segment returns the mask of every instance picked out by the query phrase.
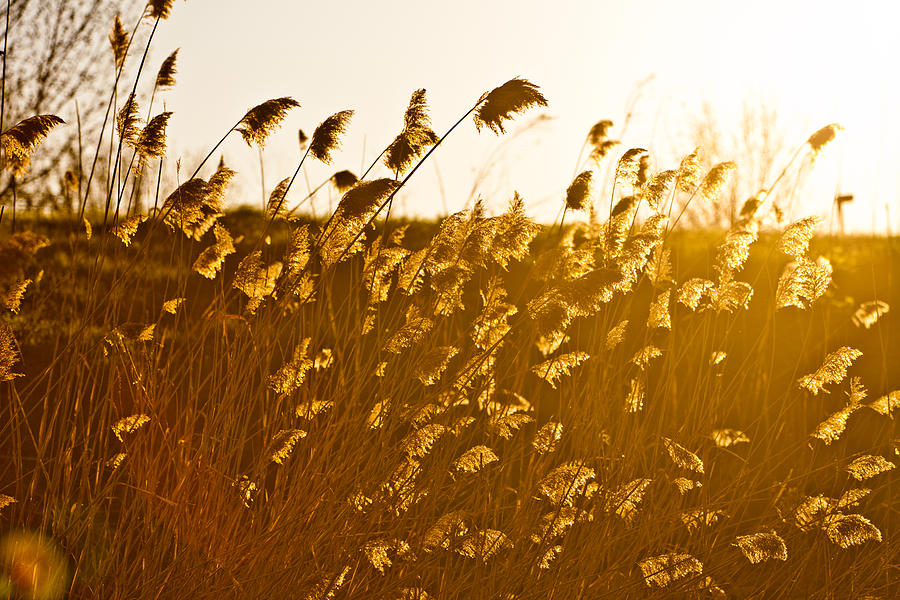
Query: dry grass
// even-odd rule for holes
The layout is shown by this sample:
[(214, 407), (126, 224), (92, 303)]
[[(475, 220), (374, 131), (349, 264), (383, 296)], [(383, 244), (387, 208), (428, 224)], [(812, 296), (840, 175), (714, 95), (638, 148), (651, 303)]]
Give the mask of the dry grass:
[[(53, 232), (51, 240), (26, 232), (0, 238), (0, 286), (6, 307), (0, 329), (0, 520), (4, 531), (31, 530), (0, 543), (0, 597), (24, 597), (42, 585), (62, 585), (71, 598), (704, 598), (892, 598), (900, 591), (896, 474), (897, 344), (889, 292), (848, 302), (841, 297), (866, 267), (814, 239), (815, 220), (803, 220), (758, 242), (766, 201), (751, 199), (735, 225), (711, 246), (675, 227), (681, 209), (692, 201), (712, 202), (733, 164), (723, 162), (703, 178), (690, 155), (675, 170), (650, 173), (643, 148), (623, 152), (616, 167), (615, 204), (604, 219), (589, 204), (601, 170), (580, 174), (564, 201), (587, 220), (546, 229), (533, 224), (516, 194), (505, 213), (488, 217), (480, 205), (452, 215), (428, 231), (379, 218), (415, 170), (465, 117), (440, 138), (431, 131), (422, 90), (414, 94), (401, 131), (385, 158), (393, 177), (355, 179), (328, 221), (303, 223), (281, 208), (292, 179), (277, 186), (268, 215), (222, 216), (230, 171), (223, 164), (207, 181), (194, 174), (148, 216), (119, 205), (127, 190), (113, 183), (101, 195), (117, 199), (115, 223)], [(546, 102), (535, 84), (517, 78), (485, 94), (464, 115), (498, 134), (520, 110)], [(229, 130), (260, 146), (296, 101), (285, 97), (258, 105)], [(329, 159), (349, 115), (339, 112), (327, 128), (313, 135), (314, 156)], [(613, 150), (603, 121), (592, 135), (597, 163)], [(134, 154), (160, 160), (165, 138), (156, 133), (152, 150)], [(822, 152), (827, 134), (813, 134), (805, 154)], [(151, 2), (149, 16), (166, 18), (172, 3)], [(122, 172), (138, 178), (123, 155)]]

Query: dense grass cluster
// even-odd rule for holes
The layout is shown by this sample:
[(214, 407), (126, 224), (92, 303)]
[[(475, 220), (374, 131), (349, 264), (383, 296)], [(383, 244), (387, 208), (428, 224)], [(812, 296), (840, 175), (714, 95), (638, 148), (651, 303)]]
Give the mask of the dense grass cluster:
[[(423, 90), (413, 93), (400, 133), (383, 154), (384, 178), (340, 174), (341, 203), (327, 221), (303, 221), (283, 204), (307, 157), (330, 164), (351, 111), (330, 116), (312, 134), (296, 172), (275, 187), (265, 213), (222, 213), (233, 171), (223, 163), (203, 180), (197, 171), (144, 215), (129, 208), (128, 198), (150, 164), (163, 159), (165, 116), (139, 127), (134, 92), (117, 113), (115, 163), (128, 177), (110, 177), (98, 211), (86, 207), (91, 184), (77, 175), (85, 221), (25, 219), (31, 230), (0, 237), (0, 528), (0, 597), (48, 597), (67, 589), (70, 598), (497, 598), (893, 598), (900, 590), (895, 463), (900, 447), (893, 414), (900, 404), (894, 314), (895, 240), (815, 240), (816, 218), (801, 219), (778, 231), (760, 232), (777, 184), (748, 200), (728, 232), (689, 232), (676, 228), (680, 214), (694, 202), (715, 202), (733, 164), (725, 162), (704, 173), (695, 152), (669, 170), (654, 172), (645, 149), (615, 153), (605, 120), (591, 130), (592, 168), (577, 175), (565, 196), (565, 220), (549, 228), (534, 224), (516, 193), (503, 214), (488, 216), (480, 203), (436, 223), (402, 223), (389, 217), (392, 199), (444, 137), (433, 133)], [(477, 128), (503, 132), (506, 120), (546, 101), (533, 83), (517, 78), (483, 95), (447, 133), (471, 116)], [(253, 108), (229, 130), (258, 145), (297, 102), (281, 97)], [(838, 128), (828, 125), (804, 142), (794, 160), (820, 153)], [(172, 2), (150, 2), (153, 21), (167, 17)], [(128, 36), (118, 24), (117, 66)], [(22, 159), (37, 145), (19, 135)], [(608, 160), (612, 180), (599, 180)]]

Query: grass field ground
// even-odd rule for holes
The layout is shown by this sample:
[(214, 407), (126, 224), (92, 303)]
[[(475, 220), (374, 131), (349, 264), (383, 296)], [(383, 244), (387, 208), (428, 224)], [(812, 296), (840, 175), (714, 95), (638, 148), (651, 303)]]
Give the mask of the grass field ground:
[[(894, 497), (897, 433), (891, 413), (898, 401), (897, 327), (890, 311), (868, 327), (859, 322), (859, 305), (876, 300), (896, 306), (896, 239), (814, 238), (804, 255), (827, 258), (833, 270), (819, 298), (784, 307), (785, 237), (764, 233), (730, 271), (752, 286), (752, 296), (724, 302), (703, 290), (694, 301), (687, 290), (704, 277), (712, 288), (737, 238), (724, 232), (675, 231), (652, 249), (626, 291), (614, 287), (640, 230), (624, 236), (612, 270), (601, 266), (604, 237), (577, 223), (562, 233), (516, 221), (528, 234), (504, 251), (493, 245), (503, 236), (503, 220), (466, 213), (441, 223), (398, 223), (393, 247), (368, 243), (353, 258), (323, 269), (315, 283), (283, 289), (267, 274), (276, 260), (290, 266), (298, 238), (322, 224), (281, 222), (268, 229), (261, 213), (240, 210), (220, 218), (236, 248), (212, 281), (192, 269), (215, 235), (195, 241), (174, 233), (137, 234), (129, 247), (95, 224), (90, 241), (81, 224), (48, 220), (27, 225), (51, 243), (17, 262), (4, 276), (31, 279), (17, 312), (4, 320), (22, 352), (13, 370), (26, 375), (6, 383), (3, 487), (16, 501), (2, 510), (8, 526), (50, 533), (74, 570), (71, 597), (229, 596), (234, 597), (617, 597), (891, 597), (897, 589), (897, 511)], [(422, 252), (444, 258), (428, 264), (420, 284), (408, 271)], [(256, 279), (240, 282), (254, 247), (261, 248)], [(372, 266), (389, 251), (403, 258), (381, 275)], [(542, 312), (543, 304), (561, 297), (569, 306), (563, 313)], [(442, 271), (467, 267), (443, 282)]]

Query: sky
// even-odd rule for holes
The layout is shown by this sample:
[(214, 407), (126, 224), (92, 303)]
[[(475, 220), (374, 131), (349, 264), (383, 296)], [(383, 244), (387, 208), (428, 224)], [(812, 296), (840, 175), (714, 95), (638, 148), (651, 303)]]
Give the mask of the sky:
[[(516, 191), (525, 198), (530, 214), (547, 223), (556, 219), (575, 171), (586, 132), (601, 118), (615, 122), (611, 136), (622, 140), (619, 155), (631, 146), (651, 149), (657, 169), (672, 168), (695, 146), (689, 131), (705, 105), (711, 106), (724, 130), (733, 135), (745, 103), (774, 108), (780, 135), (791, 152), (819, 127), (836, 121), (846, 128), (815, 164), (793, 216), (830, 216), (835, 193), (852, 193), (856, 198), (847, 217), (847, 228), (867, 233), (900, 230), (898, 151), (900, 84), (893, 74), (900, 43), (891, 28), (900, 12), (893, 2), (775, 1), (686, 0), (513, 2), (508, 0), (298, 2), (294, 0), (190, 0), (176, 3), (172, 16), (157, 31), (147, 65), (152, 72), (173, 49), (179, 48), (177, 86), (161, 98), (173, 115), (169, 127), (169, 156), (193, 165), (249, 108), (271, 97), (292, 96), (300, 103), (260, 153), (233, 134), (222, 148), (227, 163), (239, 172), (231, 202), (259, 206), (277, 182), (292, 173), (300, 157), (296, 130), (311, 134), (319, 122), (341, 109), (356, 111), (340, 151), (331, 167), (308, 161), (303, 177), (287, 199), (295, 202), (337, 170), (348, 169), (359, 174), (401, 130), (403, 113), (413, 90), (425, 87), (434, 129), (440, 136), (486, 92), (517, 75), (539, 85), (549, 107), (520, 114), (504, 136), (476, 131), (470, 119), (457, 128), (416, 174), (395, 207), (410, 216), (433, 217), (463, 209), (480, 195), (490, 212), (500, 212)], [(320, 215), (338, 200), (333, 190), (319, 195), (311, 208)], [(629, 105), (634, 109), (623, 131)]]

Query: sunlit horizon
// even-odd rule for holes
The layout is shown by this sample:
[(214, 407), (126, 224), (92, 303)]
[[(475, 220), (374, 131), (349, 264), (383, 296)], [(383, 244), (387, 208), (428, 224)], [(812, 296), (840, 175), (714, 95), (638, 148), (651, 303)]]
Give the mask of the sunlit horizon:
[[(442, 8), (395, 1), (382, 11), (362, 2), (343, 3), (341, 7), (268, 2), (266, 11), (249, 12), (241, 2), (197, 0), (175, 6), (173, 18), (159, 27), (151, 66), (179, 47), (178, 84), (163, 100), (174, 113), (170, 126), (171, 157), (200, 157), (246, 109), (269, 97), (291, 95), (301, 103), (265, 148), (263, 159), (266, 188), (291, 173), (298, 159), (297, 128), (310, 133), (321, 120), (339, 110), (352, 109), (356, 112), (333, 169), (309, 164), (306, 174), (313, 188), (337, 169), (363, 170), (397, 133), (410, 92), (425, 87), (435, 129), (440, 135), (484, 92), (516, 75), (538, 83), (550, 103), (546, 111), (531, 111), (514, 127), (515, 139), (476, 133), (471, 125), (457, 129), (398, 199), (398, 212), (427, 219), (465, 208), (474, 190), (494, 212), (502, 209), (515, 190), (524, 196), (533, 216), (550, 223), (558, 214), (587, 130), (599, 119), (611, 119), (622, 146), (650, 148), (657, 168), (670, 168), (693, 149), (689, 128), (707, 104), (714, 110), (723, 133), (736, 130), (744, 104), (775, 109), (785, 149), (792, 151), (819, 127), (835, 121), (846, 128), (809, 175), (802, 205), (796, 203), (790, 216), (831, 216), (833, 198), (838, 193), (856, 196), (846, 218), (848, 230), (862, 232), (896, 230), (900, 211), (891, 209), (898, 192), (898, 178), (889, 167), (900, 159), (892, 141), (900, 136), (891, 108), (900, 97), (896, 81), (882, 76), (879, 57), (900, 55), (896, 39), (886, 34), (889, 22), (875, 5), (848, 12), (837, 3), (753, 3), (686, 2), (643, 5), (557, 3), (549, 14), (532, 4), (465, 2)], [(239, 172), (232, 203), (261, 204), (259, 154), (235, 137), (222, 148), (227, 159)], [(318, 195), (313, 210), (322, 215), (328, 208), (327, 192)], [(627, 107), (635, 97), (634, 112), (623, 135)], [(294, 202), (305, 196), (305, 185), (290, 194)], [(529, 128), (524, 125), (542, 114), (550, 117)], [(718, 156), (716, 160), (747, 160), (742, 156)], [(238, 40), (226, 45), (209, 39)]]

